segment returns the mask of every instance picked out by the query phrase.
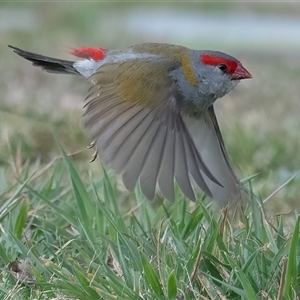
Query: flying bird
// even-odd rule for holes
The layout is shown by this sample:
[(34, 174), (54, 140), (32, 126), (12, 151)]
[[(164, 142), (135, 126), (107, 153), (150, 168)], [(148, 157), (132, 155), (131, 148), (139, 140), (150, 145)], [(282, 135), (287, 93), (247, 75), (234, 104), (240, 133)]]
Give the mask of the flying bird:
[(145, 43), (118, 50), (108, 50), (100, 47), (92, 48), (84, 47), (72, 49), (71, 53), (81, 59), (74, 61), (57, 59), (29, 52), (10, 46), (16, 53), (47, 72), (81, 75), (92, 84), (85, 104), (84, 123), (102, 160), (120, 174), (127, 189), (133, 190), (138, 182), (142, 191), (146, 198), (153, 199), (158, 187), (164, 197), (171, 201), (175, 199), (174, 186), (175, 180), (185, 196), (194, 201), (196, 197), (195, 190), (197, 186), (207, 195), (223, 206), (237, 201), (241, 196), (241, 186), (231, 167), (215, 114), (213, 104), (236, 87), (240, 80), (253, 78), (240, 61), (231, 56), (221, 52), (208, 50), (194, 50), (181, 46), (157, 43)]

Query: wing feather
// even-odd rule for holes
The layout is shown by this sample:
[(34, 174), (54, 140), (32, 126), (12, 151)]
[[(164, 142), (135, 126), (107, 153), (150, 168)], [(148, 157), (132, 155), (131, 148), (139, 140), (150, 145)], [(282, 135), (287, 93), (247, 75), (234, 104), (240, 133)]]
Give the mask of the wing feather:
[(241, 198), (241, 187), (230, 165), (224, 143), (216, 119), (213, 107), (210, 107), (207, 116), (200, 118), (193, 118), (185, 116), (184, 120), (197, 151), (205, 162), (205, 164), (219, 184), (212, 180), (201, 170), (201, 173), (208, 187), (212, 194), (212, 198), (218, 201), (220, 204), (225, 205), (235, 202)]
[(183, 192), (187, 197), (193, 201), (195, 201), (195, 195), (193, 190), (191, 184), (188, 171), (188, 164), (186, 155), (185, 151), (184, 138), (183, 133), (179, 131), (176, 135), (175, 142), (175, 150), (176, 148), (175, 157), (175, 177), (178, 184)]
[[(153, 141), (157, 132), (159, 129), (159, 122), (152, 120), (144, 134), (138, 138), (134, 144), (134, 150), (124, 168), (124, 170), (120, 172), (123, 176), (123, 181), (125, 185), (129, 190), (133, 190), (133, 189), (137, 182), (143, 168), (148, 155), (149, 155)], [(151, 200), (153, 198), (148, 198)]]
[(159, 188), (162, 193), (164, 197), (173, 202), (174, 202), (175, 198), (174, 187), (174, 181), (175, 159), (175, 140), (177, 128), (175, 128), (176, 121), (176, 117), (172, 113), (169, 119), (169, 123), (168, 132), (167, 132), (163, 151), (162, 155), (161, 166), (158, 176), (158, 182)]
[(165, 143), (167, 131), (167, 127), (161, 123), (152, 141), (150, 150), (148, 154), (143, 168), (140, 175), (140, 183), (141, 189), (145, 196), (149, 199), (153, 199), (155, 195), (156, 185), (158, 175), (161, 165)]

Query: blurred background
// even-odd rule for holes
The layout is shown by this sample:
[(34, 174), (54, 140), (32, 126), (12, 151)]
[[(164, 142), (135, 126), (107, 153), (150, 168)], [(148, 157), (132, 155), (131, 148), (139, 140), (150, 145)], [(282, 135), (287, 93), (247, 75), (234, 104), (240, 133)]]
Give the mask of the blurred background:
[[(223, 51), (239, 59), (252, 74), (254, 79), (244, 81), (231, 93), (216, 103), (217, 116), (233, 166), (240, 178), (259, 173), (252, 181), (253, 189), (264, 199), (300, 170), (300, 3), (234, 2), (132, 2), (62, 2), (35, 2), (0, 3), (0, 158), (0, 192), (19, 177), (24, 162), (34, 164), (38, 159), (44, 166), (60, 153), (58, 142), (70, 153), (74, 153), (74, 158), (82, 169), (92, 168), (92, 173), (99, 174), (101, 167), (99, 161), (89, 166), (88, 161), (92, 154), (92, 150), (84, 150), (90, 141), (80, 122), (83, 102), (90, 84), (79, 77), (47, 74), (15, 55), (6, 45), (12, 45), (26, 50), (64, 59), (72, 59), (68, 52), (71, 47), (86, 46), (100, 46), (108, 49), (119, 48), (143, 42), (164, 42), (178, 44), (197, 49), (209, 49)], [(268, 211), (279, 213), (287, 213), (295, 208), (300, 208), (300, 180), (299, 175), (267, 202)]]

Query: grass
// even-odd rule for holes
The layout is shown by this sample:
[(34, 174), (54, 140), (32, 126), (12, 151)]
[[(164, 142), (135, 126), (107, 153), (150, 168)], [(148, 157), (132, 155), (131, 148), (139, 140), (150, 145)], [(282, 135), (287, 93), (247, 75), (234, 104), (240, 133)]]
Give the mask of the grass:
[[(196, 204), (188, 202), (177, 190), (175, 204), (159, 198), (153, 203), (146, 201), (137, 187), (134, 195), (124, 190), (118, 179), (108, 170), (103, 171), (98, 161), (92, 164), (87, 163), (93, 152), (84, 149), (89, 142), (86, 134), (79, 125), (82, 103), (89, 85), (77, 78), (51, 76), (40, 71), (14, 56), (8, 48), (8, 44), (49, 55), (70, 59), (67, 53), (68, 46), (98, 45), (110, 48), (118, 48), (155, 38), (150, 36), (131, 36), (122, 22), (122, 14), (136, 9), (161, 8), (180, 8), (183, 13), (191, 11), (216, 11), (297, 16), (297, 4), (239, 3), (148, 3), (113, 3), (99, 4), (27, 3), (0, 4), (4, 12), (29, 10), (33, 15), (36, 26), (32, 29), (1, 29), (0, 49), (3, 56), (0, 66), (0, 91), (0, 267), (0, 299), (174, 299), (178, 300), (201, 299), (299, 299), (300, 290), (299, 277), (299, 175), (273, 195), (279, 187), (299, 170), (299, 49), (279, 51), (275, 47), (264, 52), (240, 50), (239, 43), (231, 46), (232, 52), (253, 73), (253, 80), (241, 83), (229, 96), (217, 102), (217, 113), (224, 139), (236, 173), (243, 177), (259, 174), (248, 183), (256, 195), (245, 210), (234, 216), (217, 208), (200, 193)], [(200, 38), (189, 43), (197, 48), (206, 47), (206, 42)], [(211, 38), (220, 51), (228, 51), (219, 42), (218, 37)], [(68, 155), (60, 148), (57, 140), (61, 143)]]
[[(292, 218), (278, 215), (268, 220), (261, 200), (254, 197), (246, 209), (233, 216), (229, 212), (212, 209), (210, 200), (200, 196), (196, 204), (190, 204), (178, 191), (175, 203), (160, 200), (162, 205), (146, 201), (137, 188), (135, 197), (123, 199), (114, 176), (104, 171), (102, 176), (94, 178), (87, 169), (83, 172), (62, 149), (62, 156), (42, 170), (38, 161), (34, 164), (25, 162), (16, 184), (2, 189), (0, 214), (1, 228), (0, 256), (3, 263), (1, 275), (0, 299), (298, 299), (299, 292), (299, 217), (295, 214)], [(1, 173), (0, 182), (6, 182), (5, 174)], [(288, 226), (292, 219), (294, 226)]]

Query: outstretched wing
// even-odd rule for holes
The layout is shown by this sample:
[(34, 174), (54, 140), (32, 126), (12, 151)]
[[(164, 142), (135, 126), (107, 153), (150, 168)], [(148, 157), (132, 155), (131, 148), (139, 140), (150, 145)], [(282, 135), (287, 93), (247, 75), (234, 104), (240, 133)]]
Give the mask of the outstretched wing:
[(220, 184), (217, 184), (204, 174), (203, 177), (212, 194), (212, 198), (214, 199), (224, 206), (230, 203), (235, 203), (242, 198), (241, 193), (241, 186), (232, 169), (229, 162), (228, 157), (215, 114), (213, 106), (209, 106), (208, 113), (201, 118), (194, 118), (187, 116), (183, 117), (185, 123), (196, 148), (208, 168), (214, 177)]
[[(157, 184), (165, 197), (174, 202), (174, 178), (183, 192), (190, 200), (196, 200), (192, 185), (194, 181), (209, 197), (215, 197), (212, 188), (216, 185), (222, 189), (221, 183), (207, 167), (205, 162), (178, 109), (182, 97), (175, 84), (168, 74), (171, 68), (179, 67), (162, 60), (156, 62), (138, 59), (122, 62), (113, 62), (101, 65), (97, 72), (91, 76), (90, 80), (93, 84), (87, 99), (84, 121), (85, 125), (90, 131), (92, 137), (96, 142), (96, 146), (101, 158), (120, 174), (122, 174), (124, 184), (131, 191), (139, 180), (141, 189), (147, 199), (153, 199)], [(203, 141), (202, 147), (207, 147)]]

